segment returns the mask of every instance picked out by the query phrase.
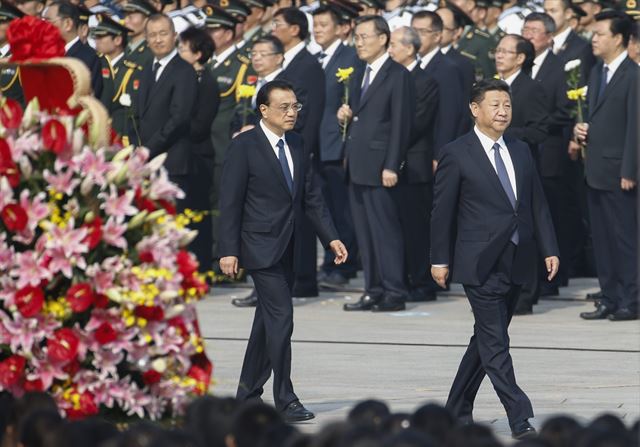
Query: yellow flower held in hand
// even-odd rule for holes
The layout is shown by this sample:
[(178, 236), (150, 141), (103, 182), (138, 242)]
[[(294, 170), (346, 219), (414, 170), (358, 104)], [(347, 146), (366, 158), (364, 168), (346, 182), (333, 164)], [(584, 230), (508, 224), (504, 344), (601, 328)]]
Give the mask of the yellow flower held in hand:
[(239, 98), (252, 98), (256, 93), (256, 87), (251, 85), (250, 85), (243, 84), (238, 87), (238, 94)]
[(587, 91), (587, 87), (585, 86), (581, 88), (574, 89), (567, 91), (567, 95), (568, 99), (575, 101), (579, 99), (584, 100), (586, 100)]
[(336, 77), (338, 78), (338, 82), (345, 82), (349, 80), (354, 71), (354, 67), (349, 67), (347, 68), (338, 68), (338, 72), (337, 70)]

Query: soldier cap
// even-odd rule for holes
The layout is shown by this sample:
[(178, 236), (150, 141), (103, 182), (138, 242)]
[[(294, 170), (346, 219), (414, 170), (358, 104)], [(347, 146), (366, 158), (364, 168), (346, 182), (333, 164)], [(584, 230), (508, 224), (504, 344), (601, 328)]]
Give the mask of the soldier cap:
[(234, 17), (218, 6), (209, 4), (207, 4), (201, 9), (205, 15), (205, 27), (210, 29), (225, 28), (233, 30), (238, 22), (238, 20)]
[(502, 0), (490, 0), (489, 5), (489, 7), (493, 7), (497, 8), (502, 9), (503, 6), (505, 2)]
[[(626, 14), (636, 21), (640, 23), (640, 10), (638, 0), (624, 0), (624, 10)], [(637, 33), (637, 27), (639, 26), (635, 25), (635, 32)]]
[(329, 0), (324, 3), (336, 12), (341, 19), (345, 21), (350, 21), (358, 17), (359, 13), (363, 10), (363, 7), (357, 3), (353, 3), (347, 0)]
[(250, 8), (246, 4), (242, 3), (238, 0), (215, 0), (213, 4), (221, 8), (227, 13), (235, 18), (237, 22), (243, 23), (251, 12)]
[(78, 13), (78, 21), (83, 24), (88, 24), (89, 20), (89, 19), (94, 13), (83, 5), (79, 4), (80, 5), (76, 5), (76, 6)]
[(250, 7), (255, 7), (263, 9), (265, 9), (271, 6), (274, 4), (272, 0), (242, 0), (242, 2), (246, 5)]
[(490, 0), (476, 0), (475, 3), (476, 7), (481, 8), (487, 9), (490, 5)]
[(585, 17), (587, 14), (578, 4), (572, 3), (570, 8), (578, 18)]
[(108, 15), (104, 13), (100, 13), (95, 15), (99, 23), (91, 29), (91, 34), (96, 37), (106, 36), (109, 35), (116, 36), (121, 35), (125, 36), (132, 32), (130, 29), (124, 26), (118, 22), (114, 20)]
[(146, 0), (127, 0), (125, 4), (122, 6), (122, 10), (126, 13), (139, 12), (147, 16), (150, 16), (159, 12)]
[(380, 0), (358, 0), (358, 3), (364, 6), (364, 7), (373, 8), (377, 9), (382, 10), (384, 9), (384, 5), (382, 1)]
[(0, 3), (0, 23), (4, 23), (12, 21), (14, 19), (23, 17), (24, 13), (10, 3), (4, 1)]

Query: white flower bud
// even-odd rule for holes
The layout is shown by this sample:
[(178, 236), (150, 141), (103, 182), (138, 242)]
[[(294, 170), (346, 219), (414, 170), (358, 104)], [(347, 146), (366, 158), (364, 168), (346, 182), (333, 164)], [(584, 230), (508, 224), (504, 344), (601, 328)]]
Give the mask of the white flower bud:
[(126, 93), (124, 93), (120, 95), (119, 102), (122, 106), (127, 107), (131, 107), (132, 103), (132, 101), (130, 95)]

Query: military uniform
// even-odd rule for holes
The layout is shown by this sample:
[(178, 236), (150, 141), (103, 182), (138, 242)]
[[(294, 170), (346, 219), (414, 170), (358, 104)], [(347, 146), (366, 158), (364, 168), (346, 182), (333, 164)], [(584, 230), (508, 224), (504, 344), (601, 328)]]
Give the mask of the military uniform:
[[(20, 74), (19, 67), (14, 66), (12, 67), (4, 67), (0, 69), (0, 91), (3, 96), (17, 101), (24, 106), (24, 97), (20, 79)], [(8, 23), (15, 19), (25, 16), (22, 12), (12, 5), (3, 1), (0, 5), (0, 23)], [(0, 58), (6, 59), (10, 58), (11, 54), (9, 44), (7, 43), (0, 48)]]
[(476, 26), (474, 26), (464, 33), (463, 37), (459, 40), (457, 49), (460, 53), (473, 61), (476, 72), (476, 79), (485, 79), (493, 77), (495, 73), (495, 58), (493, 54), (495, 47), (494, 40), (488, 32), (480, 29)]
[[(154, 57), (152, 52), (148, 47), (146, 40), (143, 39), (136, 42), (129, 42), (125, 51), (125, 58), (129, 61), (135, 64), (143, 67), (147, 64), (151, 64)], [(145, 0), (128, 0), (122, 8), (125, 15), (132, 13), (141, 13), (148, 17), (158, 12)]]

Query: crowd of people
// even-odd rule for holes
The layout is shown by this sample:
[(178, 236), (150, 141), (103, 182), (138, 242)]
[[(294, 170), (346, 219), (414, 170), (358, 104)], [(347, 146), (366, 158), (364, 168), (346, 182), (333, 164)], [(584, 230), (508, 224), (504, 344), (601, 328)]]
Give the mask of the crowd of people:
[[(411, 413), (393, 413), (385, 403), (377, 400), (367, 400), (357, 403), (349, 412), (346, 420), (329, 423), (313, 435), (286, 423), (271, 405), (256, 401), (242, 403), (232, 398), (207, 396), (194, 401), (188, 406), (183, 420), (163, 423), (114, 421), (103, 418), (94, 418), (76, 421), (62, 420), (53, 399), (48, 394), (31, 392), (17, 399), (6, 393), (0, 394), (0, 444), (4, 447), (499, 447), (505, 445), (488, 426), (481, 424), (457, 425), (449, 412), (438, 404), (427, 403)], [(638, 422), (628, 427), (616, 415), (604, 414), (585, 424), (569, 416), (556, 416), (545, 420), (537, 437), (516, 443), (516, 447), (629, 447), (638, 445), (640, 430)]]

